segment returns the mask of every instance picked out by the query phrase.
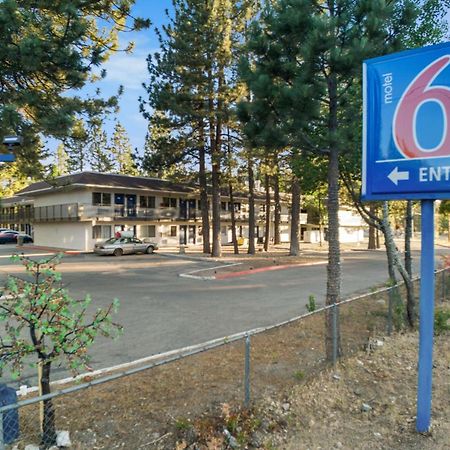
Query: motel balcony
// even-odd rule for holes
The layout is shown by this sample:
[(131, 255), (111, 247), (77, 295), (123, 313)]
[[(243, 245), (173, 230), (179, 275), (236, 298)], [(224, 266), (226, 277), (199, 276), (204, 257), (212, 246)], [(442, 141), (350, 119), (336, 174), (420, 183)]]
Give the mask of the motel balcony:
[(31, 221), (38, 222), (49, 222), (86, 221), (94, 219), (98, 220), (111, 221), (118, 219), (124, 220), (201, 220), (201, 211), (190, 209), (166, 207), (152, 208), (145, 208), (137, 207), (129, 208), (122, 206), (102, 206), (73, 203), (71, 204), (65, 204), (34, 207), (34, 213)]

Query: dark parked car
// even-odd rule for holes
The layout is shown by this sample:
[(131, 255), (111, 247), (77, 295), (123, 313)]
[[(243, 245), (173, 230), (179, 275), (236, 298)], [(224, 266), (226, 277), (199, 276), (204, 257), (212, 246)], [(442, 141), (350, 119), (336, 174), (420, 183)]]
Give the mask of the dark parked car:
[(4, 230), (0, 232), (0, 244), (10, 244), (8, 243), (16, 244), (18, 243), (18, 239), (19, 235), (22, 239), (22, 243), (33, 243), (33, 239), (30, 235), (11, 230)]

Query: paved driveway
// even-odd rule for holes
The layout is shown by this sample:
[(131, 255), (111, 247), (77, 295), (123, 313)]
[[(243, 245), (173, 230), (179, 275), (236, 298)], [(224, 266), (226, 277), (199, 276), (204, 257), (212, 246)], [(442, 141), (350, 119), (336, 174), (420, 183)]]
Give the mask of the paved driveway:
[[(326, 265), (305, 266), (284, 270), (254, 274), (246, 277), (221, 280), (202, 281), (179, 277), (180, 273), (211, 267), (218, 264), (212, 261), (196, 261), (154, 254), (150, 255), (130, 255), (119, 258), (90, 255), (67, 256), (60, 267), (64, 281), (73, 296), (93, 295), (93, 308), (106, 305), (117, 296), (121, 304), (116, 320), (124, 326), (124, 334), (116, 341), (99, 339), (92, 349), (92, 367), (97, 368), (106, 367), (162, 352), (261, 326), (273, 324), (303, 313), (309, 295), (314, 295), (319, 305), (323, 303), (326, 290)], [(343, 253), (342, 272), (342, 288), (343, 296), (384, 282), (388, 278), (384, 252), (355, 251)], [(0, 279), (20, 269), (6, 258), (11, 249), (3, 245), (0, 249)]]

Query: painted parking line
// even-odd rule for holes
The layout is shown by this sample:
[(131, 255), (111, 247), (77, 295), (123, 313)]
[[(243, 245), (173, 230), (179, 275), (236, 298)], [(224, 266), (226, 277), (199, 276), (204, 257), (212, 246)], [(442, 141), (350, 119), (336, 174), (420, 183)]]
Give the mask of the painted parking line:
[(270, 266), (252, 269), (245, 270), (237, 272), (224, 273), (215, 275), (215, 279), (220, 280), (238, 277), (241, 277), (257, 273), (260, 273), (270, 271), (282, 270), (289, 269), (297, 267), (304, 266), (326, 265), (328, 261), (317, 261), (319, 262), (307, 263), (290, 264), (282, 265)]
[(196, 273), (203, 272), (208, 270), (209, 271), (217, 269), (221, 269), (242, 264), (243, 263), (232, 263), (232, 264), (217, 266), (210, 268), (206, 268), (199, 269), (185, 273), (179, 274), (180, 277), (194, 279), (207, 281), (208, 280), (213, 280), (217, 278), (216, 275), (211, 276), (207, 276), (195, 275)]

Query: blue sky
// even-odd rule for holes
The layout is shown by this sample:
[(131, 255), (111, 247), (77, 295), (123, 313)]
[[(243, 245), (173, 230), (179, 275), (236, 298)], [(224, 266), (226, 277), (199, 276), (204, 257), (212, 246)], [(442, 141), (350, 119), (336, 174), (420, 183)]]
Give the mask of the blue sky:
[[(152, 27), (138, 32), (128, 33), (123, 33), (120, 37), (121, 48), (125, 48), (130, 40), (135, 43), (135, 47), (131, 55), (120, 52), (113, 55), (101, 68), (107, 71), (106, 78), (92, 85), (87, 86), (76, 94), (81, 95), (94, 92), (96, 88), (100, 88), (102, 97), (106, 97), (116, 94), (119, 86), (123, 84), (124, 92), (120, 99), (120, 110), (117, 117), (127, 131), (133, 147), (142, 152), (147, 130), (147, 123), (140, 112), (138, 98), (146, 95), (141, 83), (146, 81), (148, 75), (146, 59), (149, 54), (157, 50), (159, 46), (154, 27), (159, 27), (168, 21), (164, 10), (171, 9), (172, 0), (136, 0), (132, 13), (133, 15), (151, 19)], [(108, 134), (112, 134), (113, 122), (111, 121), (104, 126)], [(56, 142), (50, 139), (47, 145), (53, 150), (56, 146)]]
[(171, 0), (137, 0), (133, 9), (133, 15), (151, 19), (153, 26), (149, 29), (131, 33), (124, 33), (121, 37), (121, 44), (124, 48), (130, 40), (135, 42), (135, 48), (132, 54), (119, 53), (112, 56), (104, 66), (107, 72), (107, 78), (98, 83), (103, 95), (110, 95), (115, 93), (119, 85), (124, 85), (124, 93), (120, 101), (120, 111), (117, 117), (127, 130), (133, 146), (142, 150), (147, 130), (147, 123), (139, 111), (138, 97), (145, 95), (145, 91), (142, 87), (142, 83), (146, 81), (148, 74), (146, 60), (147, 56), (159, 48), (158, 41), (155, 32), (155, 28), (160, 26), (167, 21), (165, 10), (171, 7)]

